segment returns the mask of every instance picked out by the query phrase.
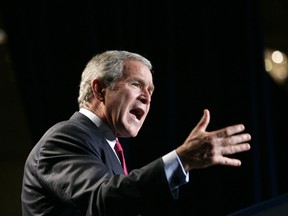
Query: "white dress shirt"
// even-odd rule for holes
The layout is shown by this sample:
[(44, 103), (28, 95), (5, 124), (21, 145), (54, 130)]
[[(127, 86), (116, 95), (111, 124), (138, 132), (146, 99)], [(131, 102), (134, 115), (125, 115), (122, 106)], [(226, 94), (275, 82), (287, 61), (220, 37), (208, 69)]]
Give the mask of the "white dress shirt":
[[(168, 182), (172, 193), (175, 200), (178, 196), (178, 189), (180, 186), (189, 182), (189, 173), (186, 173), (180, 160), (175, 149), (162, 157), (164, 164), (166, 176)], [(105, 138), (114, 152), (117, 157), (118, 159), (118, 157), (114, 149), (114, 147), (116, 142), (116, 138), (115, 136), (109, 127), (105, 124), (103, 122), (99, 117), (90, 111), (84, 108), (82, 108), (78, 111), (88, 117), (102, 132)]]

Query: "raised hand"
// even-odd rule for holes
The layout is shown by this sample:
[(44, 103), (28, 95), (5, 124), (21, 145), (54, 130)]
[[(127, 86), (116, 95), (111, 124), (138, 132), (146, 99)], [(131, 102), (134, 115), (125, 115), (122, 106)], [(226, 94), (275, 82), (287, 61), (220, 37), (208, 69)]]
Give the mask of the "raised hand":
[(250, 149), (250, 144), (246, 142), (251, 141), (251, 135), (248, 133), (243, 133), (245, 128), (243, 124), (238, 124), (230, 126), (217, 130), (209, 132), (206, 129), (210, 121), (210, 115), (209, 110), (205, 109), (203, 115), (201, 119), (197, 125), (191, 132), (187, 138), (182, 145), (177, 148), (176, 151), (186, 171), (197, 168), (203, 168), (215, 165), (240, 166), (241, 162), (239, 159), (227, 157), (227, 155), (231, 155), (237, 153), (247, 151)]

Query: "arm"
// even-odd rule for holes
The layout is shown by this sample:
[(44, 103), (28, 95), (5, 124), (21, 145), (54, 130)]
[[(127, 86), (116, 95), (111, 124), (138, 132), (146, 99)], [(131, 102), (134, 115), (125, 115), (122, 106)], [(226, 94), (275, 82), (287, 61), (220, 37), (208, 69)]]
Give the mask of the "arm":
[(208, 110), (204, 110), (203, 116), (196, 127), (191, 132), (183, 144), (173, 151), (162, 157), (165, 165), (165, 172), (172, 193), (175, 200), (178, 196), (178, 188), (189, 181), (189, 172), (191, 169), (208, 167), (214, 165), (240, 166), (241, 162), (240, 160), (233, 158), (226, 157), (225, 155), (229, 155), (241, 152), (248, 151), (251, 146), (247, 143), (251, 138), (250, 134), (246, 133), (242, 133), (245, 127), (241, 124), (230, 126), (216, 131), (208, 132), (206, 130), (210, 120), (210, 115)]
[[(75, 127), (70, 125), (64, 129), (54, 131), (45, 142), (45, 144), (41, 149), (41, 154), (37, 171), (41, 183), (49, 192), (52, 196), (54, 200), (59, 200), (62, 206), (72, 207), (80, 210), (83, 214), (96, 215), (112, 215), (116, 212), (120, 215), (135, 215), (148, 209), (156, 209), (158, 204), (164, 199), (169, 199), (171, 196), (165, 175), (163, 162), (160, 158), (141, 168), (133, 170), (128, 176), (122, 175), (114, 175), (113, 167), (113, 159), (117, 160), (113, 152), (111, 151), (112, 158), (103, 148), (99, 140), (95, 143), (96, 139), (92, 138), (87, 130), (79, 130), (80, 127)], [(107, 143), (106, 148), (110, 148)], [(73, 131), (73, 135), (69, 132)]]

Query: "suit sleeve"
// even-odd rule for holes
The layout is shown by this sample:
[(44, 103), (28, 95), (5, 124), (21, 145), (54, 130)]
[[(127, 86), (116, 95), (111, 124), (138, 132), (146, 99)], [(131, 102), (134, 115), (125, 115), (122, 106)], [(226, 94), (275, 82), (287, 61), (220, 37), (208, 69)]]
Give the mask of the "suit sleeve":
[[(87, 131), (75, 126), (73, 124), (62, 128), (55, 129), (48, 134), (45, 140), (45, 143), (41, 149), (39, 159), (37, 165), (37, 175), (41, 183), (47, 190), (51, 197), (55, 196), (55, 200), (77, 209), (84, 215), (103, 215), (107, 216), (116, 214), (129, 216), (156, 210), (161, 206), (167, 204), (172, 198), (166, 177), (163, 160), (160, 158), (141, 168), (131, 171), (128, 176), (119, 174), (114, 175), (112, 171), (109, 157), (99, 140), (92, 137)], [(70, 132), (73, 131), (73, 136)]]

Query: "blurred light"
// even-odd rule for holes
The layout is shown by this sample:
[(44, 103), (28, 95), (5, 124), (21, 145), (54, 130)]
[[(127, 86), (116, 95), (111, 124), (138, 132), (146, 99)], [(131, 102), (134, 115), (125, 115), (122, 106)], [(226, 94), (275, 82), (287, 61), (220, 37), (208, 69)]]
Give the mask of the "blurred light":
[(276, 75), (277, 79), (282, 80), (286, 79), (288, 75), (287, 74), (287, 68), (282, 66), (280, 66), (275, 72), (275, 77)]
[(279, 51), (274, 51), (271, 56), (271, 57), (273, 61), (273, 62), (278, 63), (279, 63), (279, 64), (283, 62), (284, 60), (283, 54)]
[(266, 49), (264, 54), (265, 56), (265, 69), (275, 81), (279, 84), (284, 84), (288, 82), (288, 70), (287, 57), (285, 53), (278, 50), (274, 50)]
[(273, 66), (272, 65), (272, 61), (269, 59), (265, 59), (265, 68), (267, 72), (270, 72), (272, 70)]
[(0, 45), (4, 44), (6, 41), (6, 37), (7, 39), (5, 31), (1, 29), (0, 30)]

